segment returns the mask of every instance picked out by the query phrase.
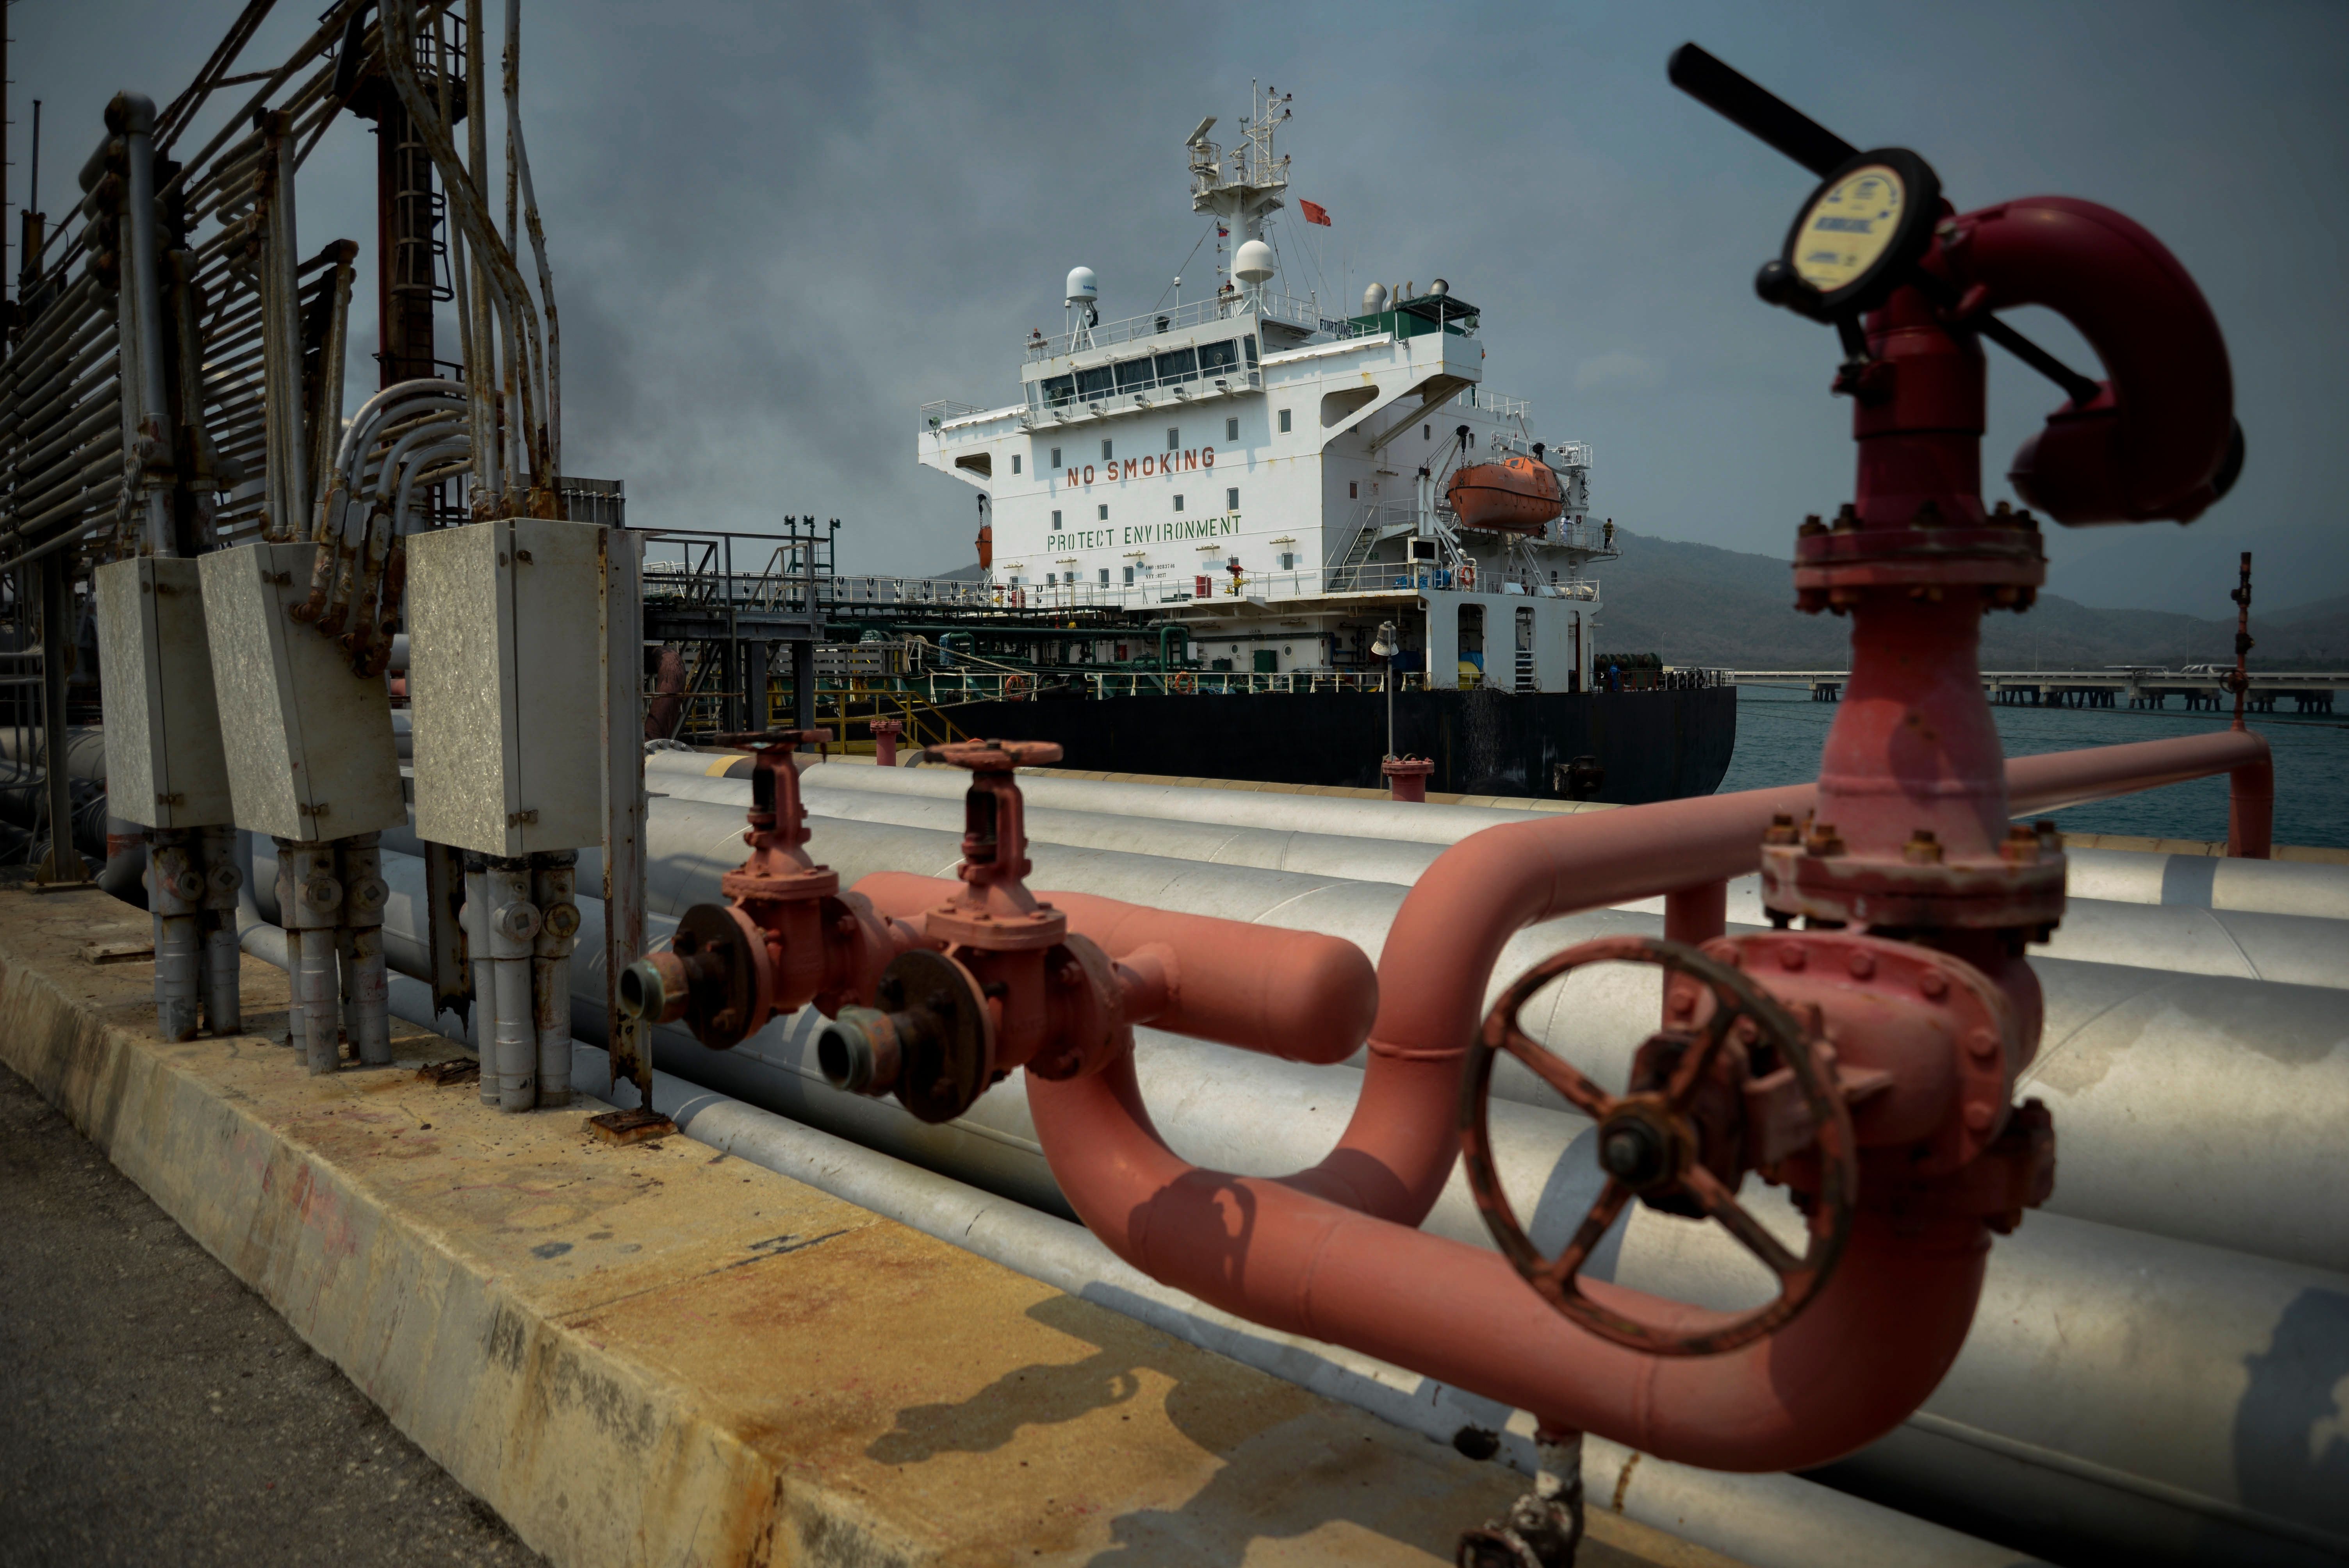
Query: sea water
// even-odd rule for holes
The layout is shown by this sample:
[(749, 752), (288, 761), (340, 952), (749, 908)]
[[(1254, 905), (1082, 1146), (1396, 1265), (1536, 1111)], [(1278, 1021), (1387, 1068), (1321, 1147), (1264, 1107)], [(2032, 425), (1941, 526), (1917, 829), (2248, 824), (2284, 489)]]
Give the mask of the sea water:
[[(2251, 715), (2248, 722), (2271, 747), (2275, 774), (2274, 842), (2281, 844), (2349, 848), (2349, 716)], [(1807, 688), (1746, 686), (1739, 689), (1738, 731), (1733, 758), (1720, 788), (1724, 792), (1811, 781), (1816, 778), (1826, 731), (1839, 705), (1811, 701)], [(2232, 715), (2166, 709), (2024, 707), (1993, 706), (1992, 712), (2009, 757), (2189, 735), (2229, 727)], [(2055, 818), (2064, 830), (2207, 841), (2223, 841), (2228, 831), (2228, 780), (2224, 775), (2063, 810)]]

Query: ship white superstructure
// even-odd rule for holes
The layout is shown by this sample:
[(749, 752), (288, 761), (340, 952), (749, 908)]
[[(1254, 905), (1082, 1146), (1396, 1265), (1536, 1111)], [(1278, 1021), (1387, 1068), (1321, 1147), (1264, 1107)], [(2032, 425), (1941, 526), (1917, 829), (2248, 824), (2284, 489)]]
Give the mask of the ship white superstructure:
[[(1280, 293), (1264, 224), (1283, 204), (1288, 160), (1271, 152), (1287, 100), (1257, 98), (1242, 144), (1227, 156), (1199, 129), (1188, 141), (1195, 210), (1213, 214), (1231, 244), (1230, 271), (1209, 297), (1103, 324), (1090, 268), (1071, 272), (1063, 331), (1028, 338), (1019, 402), (990, 410), (939, 402), (924, 407), (918, 459), (982, 490), (993, 527), (990, 593), (1007, 605), (1114, 605), (1181, 624), (1208, 666), (1261, 672), (1371, 670), (1376, 627), (1392, 621), (1430, 687), (1484, 683), (1520, 691), (1588, 689), (1599, 592), (1582, 568), (1612, 552), (1611, 531), (1588, 522), (1589, 448), (1536, 441), (1526, 404), (1486, 390), (1479, 315), (1444, 284), (1370, 288), (1354, 315)], [(1564, 511), (1537, 536), (1464, 527), (1443, 500), (1451, 471), (1516, 454), (1547, 461), (1564, 490)]]

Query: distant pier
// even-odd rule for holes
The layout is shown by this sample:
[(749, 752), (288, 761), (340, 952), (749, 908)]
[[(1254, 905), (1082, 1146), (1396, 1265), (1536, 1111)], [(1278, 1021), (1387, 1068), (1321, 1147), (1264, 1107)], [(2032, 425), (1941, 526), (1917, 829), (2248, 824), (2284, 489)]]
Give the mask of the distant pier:
[[(2221, 711), (2231, 707), (2228, 670), (2174, 672), (2155, 667), (2115, 667), (2102, 669), (2055, 671), (1984, 671), (1981, 676), (1986, 697), (1999, 706), (2166, 709), (2173, 697), (2188, 711)], [(2349, 672), (2252, 672), (2247, 680), (2246, 710), (2252, 713), (2295, 712), (2302, 715), (2333, 714), (2336, 689), (2349, 686)], [(1730, 684), (1806, 688), (1815, 702), (1839, 703), (1849, 677), (1844, 670), (1727, 670), (1719, 675)]]

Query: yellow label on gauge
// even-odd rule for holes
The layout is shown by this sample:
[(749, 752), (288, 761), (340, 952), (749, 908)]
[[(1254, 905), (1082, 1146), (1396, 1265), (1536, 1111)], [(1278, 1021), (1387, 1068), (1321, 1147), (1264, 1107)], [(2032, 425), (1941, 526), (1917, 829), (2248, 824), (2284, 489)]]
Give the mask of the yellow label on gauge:
[(1792, 260), (1798, 275), (1822, 294), (1831, 294), (1853, 283), (1876, 263), (1899, 232), (1905, 192), (1901, 176), (1890, 167), (1873, 163), (1853, 171), (1818, 196), (1797, 230)]

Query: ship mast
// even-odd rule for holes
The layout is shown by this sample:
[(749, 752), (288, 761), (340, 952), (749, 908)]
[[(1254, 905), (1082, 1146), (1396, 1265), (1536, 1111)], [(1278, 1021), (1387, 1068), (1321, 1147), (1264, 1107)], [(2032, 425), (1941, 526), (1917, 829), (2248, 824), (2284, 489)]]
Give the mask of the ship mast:
[(1274, 153), (1275, 129), (1291, 116), (1290, 95), (1251, 85), (1251, 114), (1243, 119), (1243, 135), (1226, 164), (1222, 149), (1206, 138), (1216, 120), (1211, 115), (1185, 139), (1190, 156), (1194, 211), (1216, 215), (1220, 228), (1228, 231), (1229, 246), (1219, 237), (1216, 253), (1218, 273), (1230, 287), (1229, 255), (1249, 241), (1262, 238), (1265, 218), (1284, 205), (1280, 198), (1288, 187), (1288, 157)]

